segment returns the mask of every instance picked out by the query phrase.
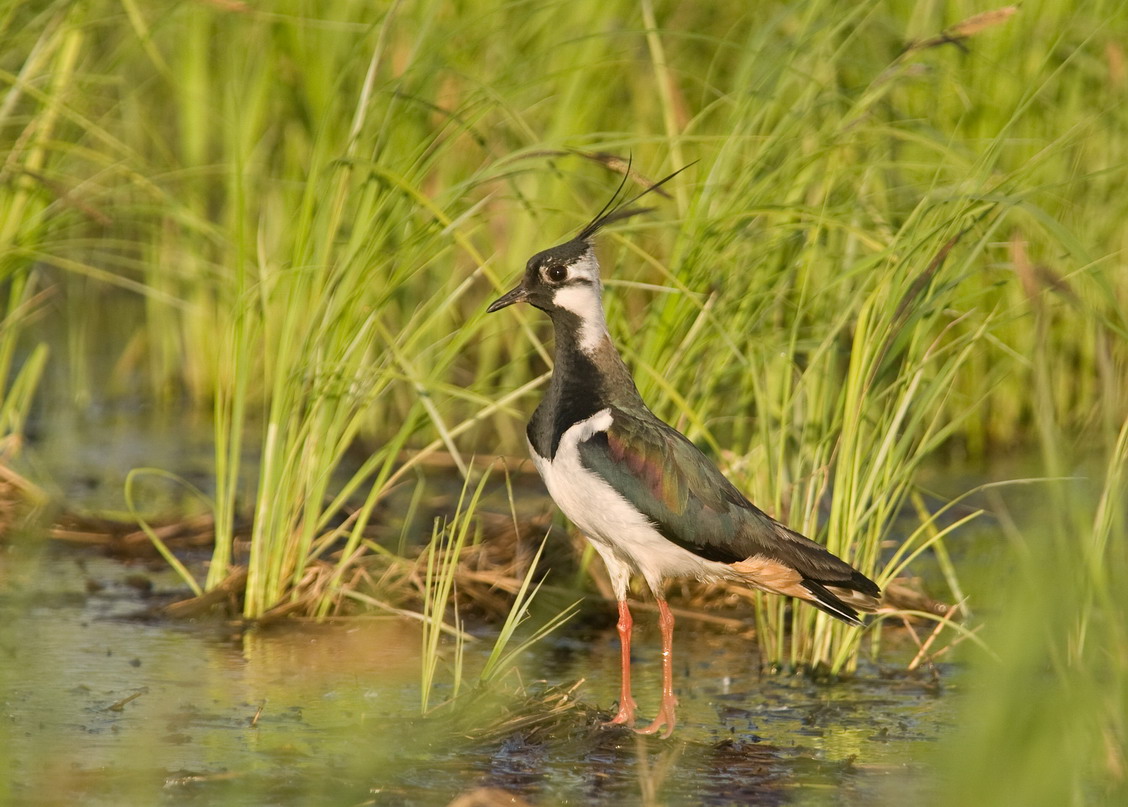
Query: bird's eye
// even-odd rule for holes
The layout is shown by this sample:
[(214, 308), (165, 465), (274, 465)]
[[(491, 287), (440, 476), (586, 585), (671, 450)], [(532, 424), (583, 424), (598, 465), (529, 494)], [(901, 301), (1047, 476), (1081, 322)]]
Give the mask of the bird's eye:
[(564, 266), (556, 265), (548, 268), (546, 274), (549, 280), (555, 282), (563, 281), (567, 276), (567, 270)]

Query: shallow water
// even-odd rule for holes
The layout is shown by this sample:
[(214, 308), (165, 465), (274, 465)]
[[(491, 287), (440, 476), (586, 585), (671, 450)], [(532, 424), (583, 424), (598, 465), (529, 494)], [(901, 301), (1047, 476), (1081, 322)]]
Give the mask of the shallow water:
[[(24, 542), (3, 555), (0, 656), (7, 772), (3, 802), (15, 804), (446, 804), (459, 793), (485, 785), (505, 788), (540, 804), (861, 804), (914, 798), (930, 786), (917, 758), (949, 728), (958, 699), (923, 672), (917, 677), (885, 675), (870, 665), (850, 679), (826, 686), (805, 678), (763, 675), (750, 638), (683, 619), (677, 627), (675, 650), (680, 725), (672, 740), (643, 738), (621, 730), (600, 728), (590, 707), (544, 729), (493, 733), (488, 739), (466, 739), (475, 717), (419, 719), (419, 636), (416, 624), (400, 619), (357, 619), (329, 625), (291, 624), (247, 631), (224, 622), (177, 623), (145, 617), (147, 604), (180, 585), (166, 570), (117, 563), (87, 550)], [(592, 627), (589, 621), (568, 626), (522, 658), (519, 676), (530, 690), (584, 680), (575, 694), (587, 706), (609, 708), (617, 696), (617, 642), (613, 628)], [(635, 688), (642, 716), (655, 709), (658, 691), (657, 633), (651, 614), (637, 613)], [(471, 644), (468, 670), (481, 664), (490, 642)], [(485, 722), (500, 706), (487, 700), (478, 719)], [(945, 685), (959, 677), (951, 669), (940, 671)]]

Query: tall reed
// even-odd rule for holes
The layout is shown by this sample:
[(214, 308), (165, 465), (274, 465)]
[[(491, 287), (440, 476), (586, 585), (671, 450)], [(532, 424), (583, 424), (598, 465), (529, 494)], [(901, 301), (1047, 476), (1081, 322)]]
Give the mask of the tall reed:
[(18, 50), (6, 60), (0, 109), (0, 302), (0, 465), (17, 450), (49, 353), (45, 343), (27, 345), (25, 333), (31, 320), (41, 315), (48, 295), (35, 271), (35, 262), (47, 243), (75, 217), (56, 185), (57, 165), (67, 148), (58, 143), (62, 112), (58, 103), (73, 91), (78, 56), (82, 46), (82, 34), (62, 24), (57, 14), (43, 30), (22, 36)]

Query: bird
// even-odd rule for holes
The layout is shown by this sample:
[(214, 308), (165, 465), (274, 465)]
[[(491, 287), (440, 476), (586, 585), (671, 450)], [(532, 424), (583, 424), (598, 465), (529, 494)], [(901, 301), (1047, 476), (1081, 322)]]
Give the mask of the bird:
[[(527, 425), (526, 434), (531, 457), (554, 503), (588, 540), (604, 561), (617, 603), (622, 677), (618, 709), (607, 725), (623, 725), (638, 732), (670, 737), (676, 725), (677, 700), (673, 685), (673, 617), (663, 591), (666, 580), (736, 581), (761, 591), (797, 598), (851, 625), (861, 626), (858, 611), (873, 612), (880, 603), (881, 591), (876, 583), (821, 545), (782, 524), (754, 505), (691, 440), (657, 417), (645, 403), (609, 333), (603, 307), (601, 273), (593, 238), (609, 223), (650, 210), (633, 204), (675, 176), (687, 165), (625, 202), (614, 204), (624, 185), (575, 237), (530, 257), (518, 285), (488, 305), (488, 314), (518, 303), (528, 303), (548, 315), (555, 331), (553, 367), (547, 389)], [(650, 724), (636, 729), (636, 703), (632, 697), (630, 657), (633, 621), (627, 599), (631, 576), (641, 577), (656, 601), (661, 638), (662, 694), (658, 712)]]

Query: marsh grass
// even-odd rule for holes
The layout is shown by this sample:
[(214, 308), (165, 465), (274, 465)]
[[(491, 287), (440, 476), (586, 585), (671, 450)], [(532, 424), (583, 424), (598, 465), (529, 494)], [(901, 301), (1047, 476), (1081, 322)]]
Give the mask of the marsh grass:
[(1128, 631), (1122, 603), (1128, 559), (1124, 544), (1128, 421), (1101, 462), (1093, 463), (1091, 476), (1043, 483), (1044, 493), (1035, 501), (997, 497), (994, 506), (1011, 548), (1000, 574), (995, 617), (988, 622), (985, 637), (995, 655), (974, 657), (974, 686), (959, 716), (959, 740), (944, 743), (938, 756), (943, 784), (936, 802), (942, 804), (1041, 805), (1122, 804), (1128, 795), (1128, 701)]
[[(9, 284), (9, 311), (27, 302), (29, 271), (54, 285), (71, 319), (76, 367), (84, 350), (82, 294), (104, 282), (144, 295), (146, 321), (122, 352), (158, 396), (182, 396), (215, 412), (214, 552), (202, 592), (234, 579), (240, 517), (251, 522), (243, 611), (251, 620), (299, 605), (323, 616), (336, 608), (366, 555), (381, 551), (366, 538), (377, 507), (430, 452), (445, 451), (469, 481), (472, 454), (523, 451), (522, 425), (548, 372), (547, 327), (535, 311), (486, 319), (482, 308), (534, 252), (568, 236), (602, 204), (631, 153), (637, 183), (697, 159), (651, 216), (603, 237), (610, 325), (651, 407), (715, 456), (751, 498), (887, 584), (928, 554), (946, 567), (944, 600), (965, 598), (939, 517), (917, 507), (918, 521), (905, 525), (920, 464), (940, 452), (981, 456), (1039, 435), (1050, 476), (1074, 436), (1110, 444), (1127, 412), (1123, 240), (1124, 16), (1112, 2), (1076, 9), (1044, 1), (984, 18), (973, 3), (769, 4), (729, 16), (691, 5), (585, 1), (532, 8), (494, 4), (468, 11), (440, 4), (327, 4), (275, 3), (269, 10), (217, 3), (53, 4), (4, 16), (5, 130), (17, 135), (9, 163), (25, 162), (3, 230), (26, 280)], [(851, 668), (861, 636), (773, 600), (757, 616), (768, 655), (783, 665)], [(437, 566), (427, 600), (438, 618), (448, 567)], [(243, 474), (247, 446), (259, 447), (252, 483)], [(361, 439), (371, 449), (359, 466), (344, 460)], [(47, 212), (66, 211), (68, 227), (42, 227)]]
[[(481, 540), (480, 522), (474, 517), (490, 477), (488, 471), (477, 480), (472, 491), (467, 477), (452, 518), (444, 523), (436, 522), (426, 552), (425, 574), (421, 591), (424, 598), (422, 617), (421, 711), (425, 714), (437, 707), (430, 705), (436, 689), (438, 669), (445, 656), (449, 672), (448, 696), (440, 705), (456, 704), (466, 709), (459, 699), (465, 679), (465, 645), (476, 638), (465, 631), (455, 591), (459, 581), (464, 548)], [(480, 689), (515, 669), (515, 662), (523, 651), (565, 623), (576, 611), (576, 603), (551, 616), (529, 633), (518, 640), (518, 629), (529, 617), (529, 608), (543, 581), (533, 583), (540, 574), (539, 565), (547, 535), (531, 559), (507, 609), (490, 651), (477, 675), (477, 684)], [(515, 511), (513, 517), (514, 536), (520, 538)], [(450, 646), (442, 653), (443, 637), (450, 638)]]
[(16, 450), (47, 358), (46, 346), (39, 343), (22, 355), (22, 335), (29, 321), (42, 306), (44, 295), (38, 291), (27, 254), (44, 238), (55, 218), (37, 184), (49, 162), (50, 148), (58, 122), (58, 111), (42, 106), (27, 117), (18, 114), (28, 88), (19, 80), (22, 75), (47, 70), (55, 77), (48, 92), (62, 93), (74, 74), (74, 45), (72, 39), (56, 31), (44, 32), (20, 63), (12, 66), (19, 70), (0, 99), (0, 132), (5, 133), (0, 175), (0, 301), (0, 450), (5, 456)]

